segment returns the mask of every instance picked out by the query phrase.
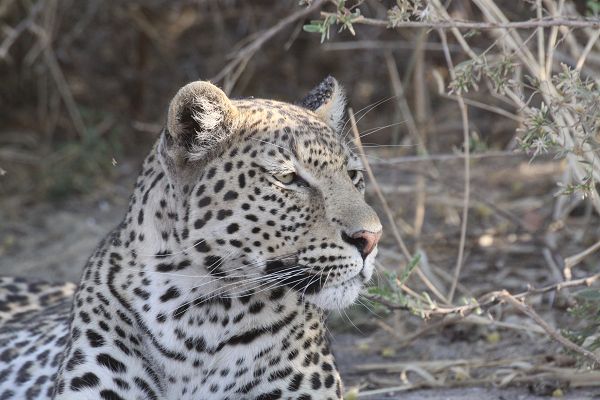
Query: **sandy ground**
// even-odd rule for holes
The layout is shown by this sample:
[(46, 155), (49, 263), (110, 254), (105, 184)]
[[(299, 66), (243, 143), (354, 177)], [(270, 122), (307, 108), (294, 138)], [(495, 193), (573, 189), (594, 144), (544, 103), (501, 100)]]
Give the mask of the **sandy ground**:
[[(49, 205), (22, 207), (18, 204), (4, 205), (0, 211), (0, 270), (2, 275), (35, 277), (53, 281), (77, 281), (87, 258), (102, 237), (119, 223), (125, 212), (131, 179), (127, 178), (117, 187), (99, 194), (71, 200), (59, 206)], [(372, 376), (358, 371), (355, 367), (364, 363), (390, 361), (390, 357), (384, 358), (369, 350), (379, 348), (377, 343), (394, 341), (391, 337), (378, 330), (373, 330), (373, 323), (367, 320), (362, 325), (371, 326), (370, 330), (359, 332), (360, 328), (351, 326), (342, 318), (334, 316), (332, 326), (334, 350), (347, 388), (360, 387), (362, 391), (366, 391)], [(494, 388), (478, 388), (432, 389), (397, 393), (392, 392), (359, 398), (376, 399), (402, 399), (406, 400), (427, 399), (432, 400), (473, 399), (523, 400), (545, 398), (532, 394), (528, 387)], [(394, 359), (401, 360), (457, 359), (478, 352), (489, 351), (490, 348), (472, 349), (473, 344), (469, 341), (454, 342), (444, 338), (442, 334), (435, 334), (421, 340), (394, 355)], [(567, 390), (564, 399), (587, 399), (600, 398), (600, 388), (595, 390)], [(500, 343), (495, 350), (505, 356), (507, 346), (517, 354), (522, 350), (518, 343)], [(527, 351), (531, 353), (530, 342)]]

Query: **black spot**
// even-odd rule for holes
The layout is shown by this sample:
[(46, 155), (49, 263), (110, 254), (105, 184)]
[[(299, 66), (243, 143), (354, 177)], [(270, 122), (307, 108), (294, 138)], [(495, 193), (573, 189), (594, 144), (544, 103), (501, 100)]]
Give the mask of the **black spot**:
[(295, 370), (291, 367), (287, 367), (281, 370), (278, 370), (270, 374), (268, 381), (271, 382), (275, 380), (277, 380), (285, 378), (291, 374)]
[(227, 228), (227, 232), (230, 234), (232, 234), (238, 231), (239, 229), (239, 225), (236, 223), (231, 223)]
[(158, 400), (158, 398), (155, 393), (150, 387), (147, 382), (142, 379), (138, 377), (134, 377), (134, 383), (143, 391), (147, 394), (147, 398), (151, 399), (152, 400)]
[(135, 295), (147, 301), (150, 296), (150, 293), (138, 287), (135, 287), (133, 291)]
[(267, 393), (264, 393), (256, 397), (255, 396), (255, 400), (276, 400), (281, 398), (281, 389), (276, 389), (271, 392)]
[(285, 292), (284, 288), (280, 287), (271, 291), (271, 293), (269, 299), (273, 301), (282, 298), (285, 293)]
[(245, 218), (251, 221), (256, 222), (258, 221), (258, 218), (253, 214), (249, 214), (245, 216)]
[(321, 382), (320, 375), (316, 372), (312, 374), (311, 379), (311, 385), (313, 390), (318, 390), (321, 386), (322, 385)]
[(233, 212), (230, 210), (219, 210), (217, 215), (217, 219), (220, 220), (222, 220), (233, 215)]
[(211, 249), (209, 245), (207, 244), (206, 244), (205, 240), (198, 240), (194, 245), (194, 246), (198, 252), (205, 253), (210, 251)]
[(161, 263), (159, 263), (156, 267), (156, 271), (159, 272), (168, 272), (173, 271), (175, 267), (174, 266), (173, 264)]
[(125, 400), (115, 392), (114, 391), (109, 389), (104, 389), (106, 390), (102, 390), (100, 393), (101, 398), (105, 400)]
[(98, 385), (99, 379), (95, 374), (91, 372), (87, 372), (80, 377), (76, 377), (71, 380), (70, 390), (75, 391), (79, 391), (85, 388), (92, 388)]
[(113, 380), (117, 386), (121, 389), (125, 390), (129, 390), (130, 389), (130, 385), (127, 382), (120, 378), (113, 378)]
[(293, 391), (297, 391), (299, 388), (302, 382), (304, 376), (302, 373), (298, 373), (293, 376), (291, 381), (288, 387), (288, 390)]
[(104, 345), (105, 341), (103, 337), (94, 331), (90, 329), (86, 330), (86, 335), (91, 346), (94, 347), (100, 347)]
[(180, 292), (179, 291), (176, 287), (172, 286), (160, 297), (161, 302), (166, 302), (170, 300), (174, 299), (180, 296)]
[(220, 192), (223, 188), (224, 187), (225, 181), (221, 179), (222, 180), (217, 181), (216, 185), (215, 183), (214, 192), (216, 193)]
[(226, 192), (226, 193), (223, 198), (226, 201), (230, 201), (238, 198), (238, 193), (230, 190), (231, 191)]
[(198, 203), (198, 207), (202, 208), (203, 207), (208, 206), (211, 202), (211, 198), (209, 197), (203, 197)]
[(125, 364), (114, 358), (110, 355), (106, 353), (100, 353), (96, 358), (99, 364), (107, 368), (113, 372), (120, 373), (126, 372), (127, 368), (126, 368)]
[(244, 188), (246, 183), (245, 182), (245, 174), (243, 173), (241, 173), (238, 178), (238, 181), (240, 188)]
[(17, 374), (16, 382), (21, 384), (27, 382), (31, 377), (30, 371), (29, 370), (33, 364), (33, 362), (31, 361), (26, 361), (21, 367), (18, 371)]
[(326, 388), (330, 388), (333, 386), (334, 382), (334, 378), (332, 374), (330, 374), (325, 378), (324, 383), (324, 384)]
[(73, 354), (68, 361), (66, 365), (66, 369), (67, 371), (71, 371), (77, 366), (82, 364), (85, 360), (85, 355), (78, 349), (76, 349)]
[(207, 179), (211, 179), (215, 176), (216, 172), (216, 167), (215, 169), (214, 167), (209, 170), (207, 175)]
[(249, 312), (252, 314), (256, 314), (260, 312), (264, 307), (264, 303), (260, 302), (254, 302), (249, 308)]
[(222, 264), (224, 260), (220, 257), (212, 255), (208, 255), (210, 256), (207, 256), (204, 263), (210, 273), (215, 276), (222, 277), (226, 276), (225, 272), (221, 269)]
[(89, 314), (83, 311), (82, 310), (79, 314), (83, 322), (87, 324), (88, 323), (91, 321)]
[(173, 313), (173, 318), (177, 319), (181, 319), (183, 316), (188, 310), (190, 305), (189, 302), (185, 302), (176, 309)]

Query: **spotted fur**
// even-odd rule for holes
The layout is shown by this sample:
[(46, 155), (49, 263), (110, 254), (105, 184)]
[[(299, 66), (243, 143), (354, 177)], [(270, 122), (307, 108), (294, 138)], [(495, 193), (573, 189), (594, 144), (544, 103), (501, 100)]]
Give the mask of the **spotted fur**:
[(371, 278), (381, 226), (376, 214), (365, 202), (360, 160), (351, 152), (339, 130), (344, 100), (340, 86), (332, 77), (325, 80), (300, 106), (260, 99), (230, 100), (220, 89), (206, 82), (194, 82), (182, 88), (171, 102), (166, 127), (144, 163), (123, 222), (102, 241), (88, 262), (70, 307), (74, 286), (32, 283), (10, 278), (0, 280), (0, 399), (313, 399), (341, 399), (342, 385), (325, 335), (325, 310), (343, 308), (355, 301), (362, 286)]

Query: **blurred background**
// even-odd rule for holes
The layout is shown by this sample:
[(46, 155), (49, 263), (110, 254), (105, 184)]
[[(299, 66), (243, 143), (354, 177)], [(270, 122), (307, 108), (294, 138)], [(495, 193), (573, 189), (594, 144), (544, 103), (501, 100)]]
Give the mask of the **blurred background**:
[[(539, 396), (587, 398), (597, 394), (600, 338), (600, 293), (598, 289), (599, 205), (596, 182), (600, 171), (595, 161), (600, 122), (600, 3), (596, 0), (471, 0), (258, 1), (148, 0), (116, 1), (85, 0), (0, 0), (0, 273), (60, 281), (77, 281), (85, 261), (100, 239), (121, 221), (139, 167), (164, 124), (168, 102), (179, 87), (192, 80), (212, 80), (233, 97), (262, 97), (295, 102), (328, 75), (333, 75), (345, 88), (361, 134), (362, 147), (373, 173), (367, 195), (385, 223), (376, 281), (357, 306), (330, 319), (334, 345), (347, 386), (347, 397), (386, 398), (406, 392), (402, 398), (535, 398)], [(506, 288), (526, 309), (500, 296), (485, 296)], [(558, 344), (563, 337), (591, 355)], [(537, 316), (549, 324), (551, 332), (540, 325)], [(571, 289), (555, 290), (567, 281)]]

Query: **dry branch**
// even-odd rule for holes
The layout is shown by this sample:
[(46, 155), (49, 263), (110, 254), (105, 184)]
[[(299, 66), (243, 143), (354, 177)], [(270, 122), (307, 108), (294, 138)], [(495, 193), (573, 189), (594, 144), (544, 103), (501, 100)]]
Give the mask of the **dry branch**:
[(249, 43), (238, 50), (232, 60), (223, 68), (221, 72), (210, 80), (217, 82), (224, 80), (224, 89), (226, 93), (230, 93), (247, 64), (254, 55), (265, 43), (271, 39), (282, 30), (291, 24), (305, 17), (320, 8), (325, 1), (323, 0), (316, 0), (311, 5), (284, 18)]
[[(499, 290), (487, 293), (481, 296), (473, 303), (461, 306), (449, 307), (433, 307), (427, 310), (419, 310), (426, 318), (430, 318), (434, 316), (440, 316), (454, 314), (465, 316), (478, 309), (483, 309), (499, 303), (502, 299), (505, 290)], [(516, 299), (523, 299), (533, 295), (556, 291), (557, 292), (567, 288), (590, 286), (600, 281), (600, 273), (583, 278), (553, 284), (538, 288), (530, 288), (526, 291), (511, 296)], [(398, 305), (375, 296), (363, 296), (369, 300), (383, 305), (391, 310), (406, 309), (406, 307)]]
[[(355, 144), (359, 150), (359, 154), (370, 180), (379, 199), (383, 207), (391, 227), (394, 236), (403, 254), (409, 263), (413, 258), (413, 257), (404, 242), (397, 228), (393, 213), (387, 202), (375, 177), (367, 159), (360, 140), (360, 135), (356, 124), (356, 120), (351, 107), (348, 111), (351, 128), (354, 135)], [(446, 304), (450, 304), (445, 297), (439, 290), (427, 277), (417, 265), (415, 268), (415, 272), (421, 280), (437, 298)]]
[[(464, 254), (468, 216), (470, 196), (470, 153), (469, 124), (467, 107), (461, 94), (457, 94), (456, 97), (460, 110), (463, 127), (464, 167), (464, 185), (463, 204), (460, 239), (458, 254), (452, 284), (448, 296), (449, 301), (452, 302), (464, 260)], [(446, 33), (442, 30), (438, 30), (439, 34), (441, 38), (444, 50), (444, 53), (451, 77), (455, 79), (456, 75), (447, 42)]]
[(30, 29), (35, 23), (35, 19), (39, 13), (43, 10), (46, 2), (41, 0), (34, 4), (30, 11), (28, 16), (17, 24), (14, 28), (8, 29), (8, 33), (0, 45), (0, 60), (5, 59), (8, 55), (9, 50), (22, 33)]
[(566, 338), (553, 328), (537, 314), (533, 308), (521, 300), (517, 299), (504, 289), (501, 293), (499, 298), (509, 303), (515, 308), (532, 319), (553, 339), (568, 349), (578, 353), (591, 360), (597, 365), (600, 365), (600, 357), (599, 357), (590, 351), (583, 348)]
[[(454, 21), (456, 20), (436, 21), (404, 21), (394, 22), (393, 27), (389, 20), (369, 18), (360, 16), (352, 20), (352, 24), (360, 24), (390, 28), (412, 28), (449, 29), (469, 29), (482, 30), (505, 29), (533, 29), (549, 27), (557, 27), (580, 28), (600, 29), (600, 18), (552, 18), (532, 19), (524, 21), (506, 22), (502, 23), (496, 22)], [(335, 17), (337, 14), (326, 12), (321, 12), (322, 17)]]

